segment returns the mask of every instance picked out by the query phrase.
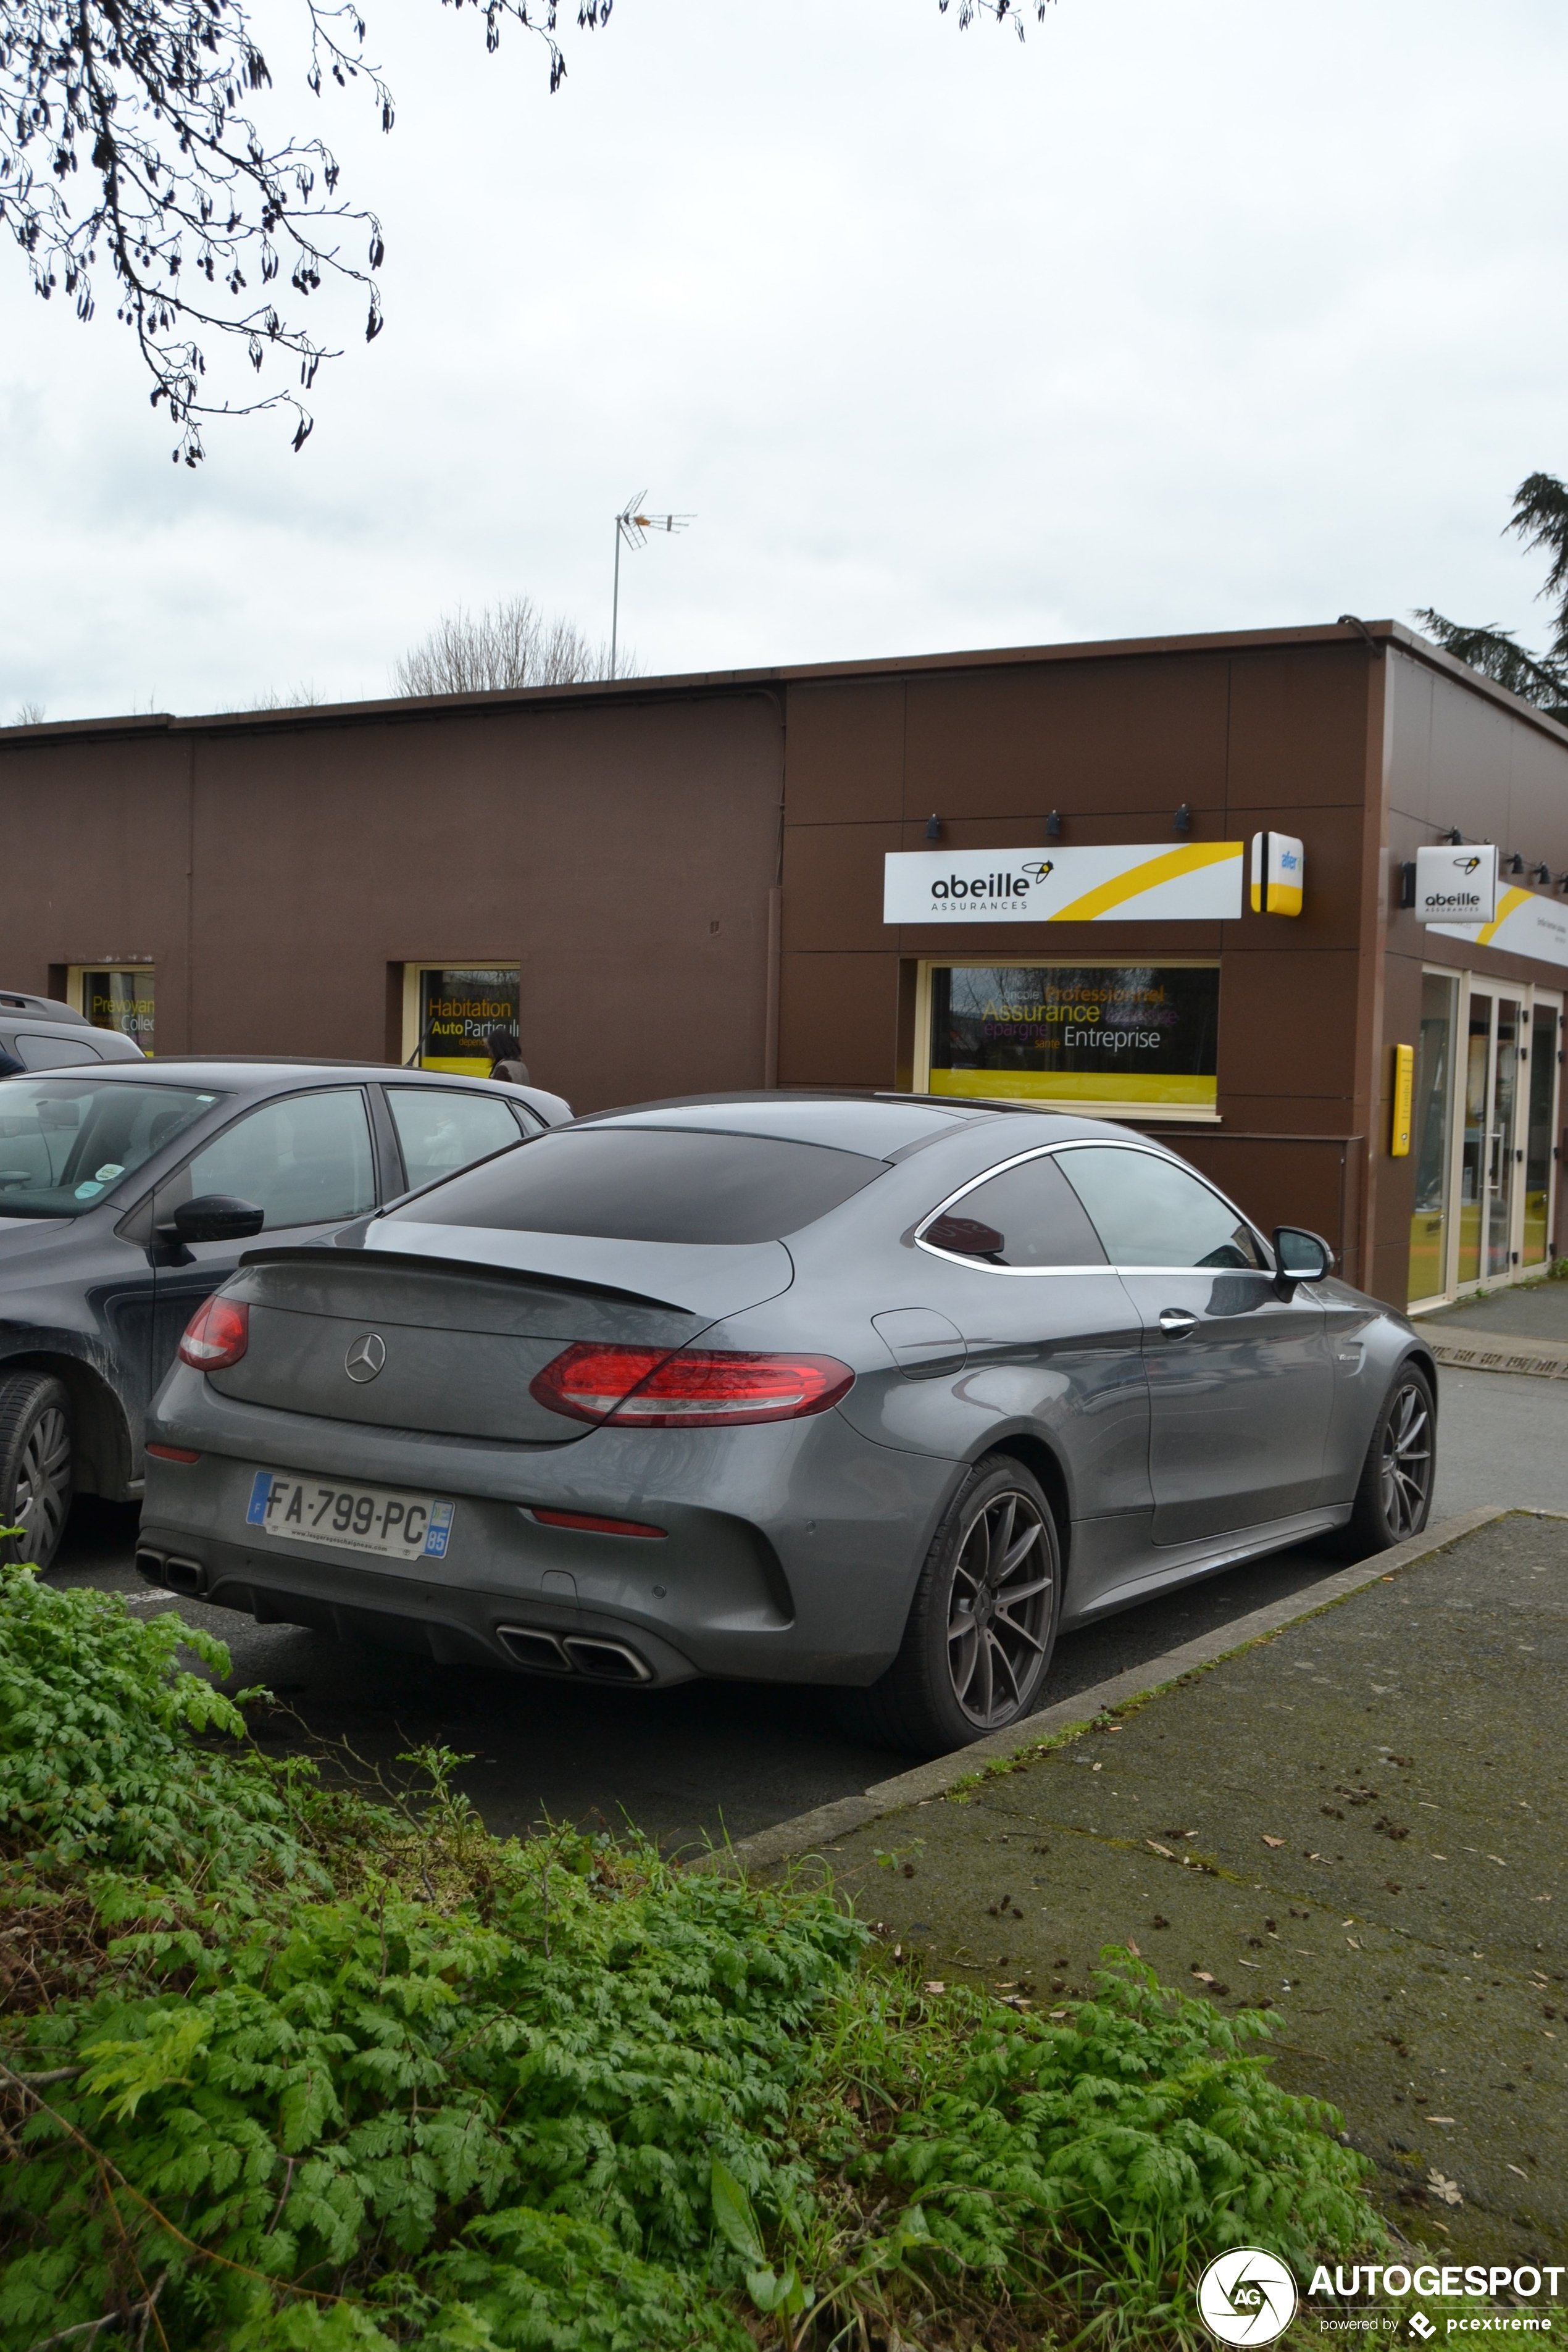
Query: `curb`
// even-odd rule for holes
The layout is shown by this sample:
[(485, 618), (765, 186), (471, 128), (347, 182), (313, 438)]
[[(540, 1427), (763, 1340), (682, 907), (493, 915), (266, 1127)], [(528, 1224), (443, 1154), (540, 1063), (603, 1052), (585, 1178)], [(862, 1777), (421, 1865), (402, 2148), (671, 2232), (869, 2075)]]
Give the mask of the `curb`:
[(1431, 1338), (1427, 1341), (1438, 1364), (1451, 1368), (1517, 1374), (1551, 1379), (1568, 1379), (1568, 1344), (1548, 1341), (1523, 1342), (1504, 1338), (1490, 1345)]
[[(942, 1796), (992, 1765), (1054, 1746), (1102, 1714), (1147, 1697), (1180, 1677), (1200, 1672), (1416, 1564), (1495, 1520), (1515, 1514), (1516, 1506), (1489, 1506), (1458, 1516), (1313, 1586), (1310, 1596), (1294, 1595), (1213, 1631), (960, 1750), (726, 1845), (710, 1848), (683, 1866), (690, 1870), (744, 1874), (796, 1857), (906, 1806)], [(1531, 1515), (1555, 1518), (1563, 1514), (1542, 1512)]]

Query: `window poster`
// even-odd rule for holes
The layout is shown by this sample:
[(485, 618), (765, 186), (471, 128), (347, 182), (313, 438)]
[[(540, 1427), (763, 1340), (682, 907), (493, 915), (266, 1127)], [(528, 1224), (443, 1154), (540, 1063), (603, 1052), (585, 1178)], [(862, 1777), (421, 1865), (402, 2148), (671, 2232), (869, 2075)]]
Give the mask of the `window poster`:
[(133, 1039), (144, 1054), (152, 1055), (154, 1050), (154, 977), (151, 966), (142, 968), (86, 970), (81, 976), (81, 1010), (89, 1023), (99, 1028), (117, 1031)]
[(519, 969), (516, 965), (440, 968), (422, 967), (419, 971), (417, 1064), (423, 1068), (487, 1076), (492, 1065), (485, 1039), (497, 1028), (517, 1037), (519, 1019)]
[(1069, 1108), (1151, 1106), (1212, 1113), (1215, 1108), (1218, 966), (952, 965), (931, 969), (929, 1091), (936, 1094), (1056, 1102)]

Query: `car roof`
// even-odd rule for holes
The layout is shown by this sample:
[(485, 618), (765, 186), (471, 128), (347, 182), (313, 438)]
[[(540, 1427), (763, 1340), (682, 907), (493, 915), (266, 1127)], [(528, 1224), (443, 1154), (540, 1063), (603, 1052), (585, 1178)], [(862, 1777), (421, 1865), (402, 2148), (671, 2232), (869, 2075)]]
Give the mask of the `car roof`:
[(0, 990), (0, 1020), (8, 1024), (18, 1020), (66, 1024), (79, 1028), (91, 1026), (83, 1013), (63, 1002), (31, 993)]
[(315, 1059), (257, 1056), (214, 1057), (163, 1055), (157, 1057), (25, 1074), (32, 1080), (79, 1081), (84, 1075), (121, 1084), (175, 1083), (233, 1094), (278, 1092), (294, 1086), (319, 1085), (333, 1077), (348, 1083), (405, 1081), (420, 1085), (472, 1089), (477, 1082), (488, 1090), (525, 1100), (539, 1089), (460, 1074), (412, 1069), (405, 1066)]
[(671, 1097), (579, 1118), (575, 1125), (696, 1129), (811, 1142), (889, 1160), (1016, 1113), (1035, 1121), (1042, 1140), (1084, 1130), (1086, 1122), (1027, 1105), (905, 1094), (787, 1092), (776, 1091)]

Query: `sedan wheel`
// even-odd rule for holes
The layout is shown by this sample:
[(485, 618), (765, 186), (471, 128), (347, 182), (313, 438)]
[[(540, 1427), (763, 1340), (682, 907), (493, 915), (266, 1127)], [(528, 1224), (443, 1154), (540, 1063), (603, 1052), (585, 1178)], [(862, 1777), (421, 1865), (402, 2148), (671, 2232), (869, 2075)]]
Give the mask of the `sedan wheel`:
[(1348, 1549), (1361, 1556), (1378, 1551), (1422, 1532), (1431, 1507), (1436, 1465), (1436, 1402), (1427, 1374), (1415, 1363), (1403, 1366), (1383, 1406), (1368, 1448), (1352, 1519), (1346, 1532)]
[(890, 1669), (867, 1691), (842, 1694), (845, 1727), (922, 1757), (944, 1754), (1020, 1720), (1035, 1707), (1049, 1664), (1059, 1611), (1061, 1579), (1057, 1526), (1044, 1492), (1029, 1472), (1010, 1458), (990, 1456), (975, 1467), (945, 1517), (923, 1569), (899, 1656)]
[(34, 1563), (42, 1570), (51, 1564), (63, 1535), (72, 1493), (72, 1454), (68, 1395), (60, 1381), (44, 1374), (16, 1374), (0, 1381), (0, 1527), (18, 1529), (14, 1537), (0, 1536), (0, 1560)]
[(1047, 1530), (1047, 1513), (1015, 1483), (973, 1508), (958, 1546), (950, 1588), (947, 1669), (957, 1706), (979, 1732), (1002, 1727), (1018, 1714), (1023, 1695), (1037, 1684), (1053, 1609), (1055, 1572)]

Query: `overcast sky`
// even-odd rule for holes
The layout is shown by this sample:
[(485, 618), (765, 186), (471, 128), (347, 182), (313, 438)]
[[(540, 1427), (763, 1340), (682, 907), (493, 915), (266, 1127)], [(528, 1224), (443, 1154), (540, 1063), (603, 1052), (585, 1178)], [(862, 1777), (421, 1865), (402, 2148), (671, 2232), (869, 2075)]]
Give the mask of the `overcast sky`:
[[(0, 722), (29, 698), (57, 719), (135, 709), (222, 709), (308, 683), (321, 700), (384, 694), (395, 659), (449, 606), (524, 593), (607, 635), (614, 510), (634, 491), (697, 519), (623, 563), (622, 632), (650, 672), (1393, 614), (1422, 604), (1541, 637), (1540, 563), (1498, 535), (1523, 473), (1568, 470), (1568, 329), (1561, 194), (1568, 10), (1542, 0), (1060, 0), (1026, 39), (918, 0), (618, 0), (606, 31), (567, 37), (570, 79), (550, 98), (541, 52), (515, 33), (487, 58), (479, 17), (423, 0), (370, 0), (371, 45), (398, 94), (397, 129), (382, 139), (356, 94), (317, 103), (279, 72), (281, 96), (344, 155), (352, 193), (384, 216), (386, 332), (367, 348), (357, 307), (332, 315), (346, 353), (318, 380), (315, 436), (297, 457), (276, 417), (212, 428), (203, 469), (178, 468), (104, 283), (93, 327), (33, 299), (7, 245), (0, 264)], [(254, 0), (266, 45), (279, 55), (297, 0)]]

